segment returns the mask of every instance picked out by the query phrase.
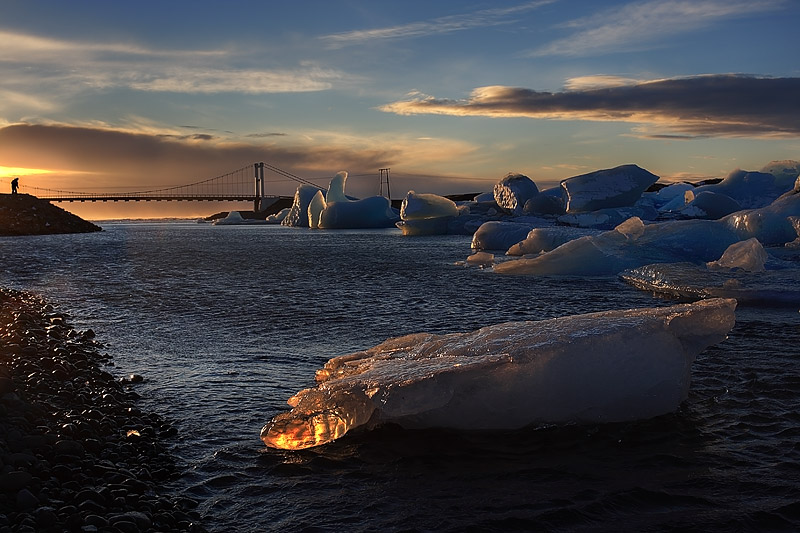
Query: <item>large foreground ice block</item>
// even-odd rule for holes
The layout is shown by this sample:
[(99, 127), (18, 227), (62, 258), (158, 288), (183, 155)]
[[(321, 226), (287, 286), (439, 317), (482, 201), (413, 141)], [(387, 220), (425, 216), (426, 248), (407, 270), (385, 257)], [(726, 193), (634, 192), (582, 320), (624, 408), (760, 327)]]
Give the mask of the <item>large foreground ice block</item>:
[(420, 333), (391, 339), (367, 350), (331, 359), (316, 375), (318, 386), (301, 391), (288, 400), (292, 410), (274, 417), (260, 432), (266, 446), (287, 449), (301, 449), (324, 444), (344, 435), (348, 430), (369, 423), (391, 421), (410, 428), (443, 427), (466, 429), (513, 429), (532, 424), (624, 421), (651, 417), (674, 411), (688, 395), (691, 365), (698, 353), (710, 345), (722, 341), (734, 324), (735, 299), (713, 299), (692, 304), (594, 313), (533, 322), (512, 322), (489, 326), (473, 332), (441, 335)]

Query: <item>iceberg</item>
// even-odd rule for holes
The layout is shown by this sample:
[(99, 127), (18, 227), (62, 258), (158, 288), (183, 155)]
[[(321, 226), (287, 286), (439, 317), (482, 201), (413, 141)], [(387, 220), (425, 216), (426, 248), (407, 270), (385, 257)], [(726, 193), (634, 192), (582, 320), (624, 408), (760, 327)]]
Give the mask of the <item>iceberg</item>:
[(237, 225), (244, 224), (245, 220), (244, 219), (239, 211), (230, 211), (225, 218), (218, 219), (212, 222), (213, 225)]
[(566, 214), (558, 217), (558, 222), (565, 225), (583, 228), (608, 229), (612, 229), (631, 217), (635, 217), (644, 220), (654, 220), (658, 218), (658, 212), (652, 206), (634, 206), (625, 208), (607, 208), (585, 213)]
[(717, 220), (700, 219), (669, 221), (645, 225), (642, 234), (632, 237), (618, 230), (622, 225), (613, 230), (572, 240), (536, 257), (528, 257), (506, 261), (496, 265), (493, 270), (498, 273), (540, 275), (613, 275), (627, 269), (632, 269), (654, 263), (692, 262), (696, 263), (713, 261), (719, 258), (731, 244), (755, 237), (764, 246), (792, 246), (799, 234), (795, 224), (800, 214), (800, 191), (789, 191), (764, 208), (740, 211)]
[(565, 211), (563, 201), (560, 197), (541, 193), (525, 201), (523, 212), (525, 214), (541, 216), (542, 215), (552, 215), (554, 216), (563, 215)]
[(617, 422), (655, 417), (676, 410), (689, 394), (691, 365), (701, 350), (724, 339), (735, 323), (735, 299), (716, 299), (668, 307), (610, 311), (538, 321), (511, 322), (490, 326), (471, 332), (439, 335), (422, 333), (390, 339), (372, 348), (329, 360), (316, 374), (317, 386), (300, 391), (287, 401), (292, 410), (277, 415), (263, 427), (259, 436), (268, 447), (293, 450), (318, 446), (338, 439), (353, 429), (390, 421), (406, 428), (439, 427), (474, 430), (502, 430), (542, 424), (594, 423)]
[(362, 199), (351, 199), (345, 193), (346, 180), (349, 174), (345, 171), (341, 171), (330, 181), (327, 193), (323, 200), (324, 204), (319, 213), (317, 227), (321, 229), (369, 229), (393, 227), (398, 220), (398, 214), (391, 206), (390, 200), (382, 196), (373, 196)]
[(302, 185), (297, 188), (293, 204), (289, 211), (282, 219), (281, 224), (289, 226), (308, 227), (315, 229), (364, 229), (392, 227), (399, 217), (387, 198), (380, 196), (375, 196), (362, 199), (352, 199), (345, 195), (345, 187), (348, 173), (340, 170), (331, 180), (327, 191), (308, 185)]
[(466, 264), (472, 266), (477, 266), (483, 268), (492, 266), (494, 261), (494, 255), (490, 253), (484, 252), (476, 252), (467, 258)]
[(506, 254), (512, 256), (519, 256), (533, 254), (537, 254), (550, 251), (567, 242), (588, 235), (597, 234), (597, 231), (571, 227), (567, 226), (555, 226), (551, 227), (534, 228), (527, 235), (525, 239), (513, 245), (507, 250)]
[(690, 217), (699, 218), (718, 219), (735, 212), (742, 210), (742, 206), (736, 200), (724, 194), (705, 190), (696, 194), (692, 191), (687, 191), (685, 197), (688, 201), (686, 205), (677, 210), (682, 214)]
[(382, 196), (372, 196), (363, 199), (345, 202), (339, 201), (332, 203), (328, 202), (326, 207), (320, 214), (319, 229), (354, 229), (358, 228), (367, 229), (393, 227), (399, 218), (397, 212), (392, 208), (388, 199)]
[(400, 216), (403, 221), (421, 219), (439, 218), (450, 216), (458, 216), (459, 212), (455, 202), (447, 198), (435, 194), (425, 193), (417, 193), (413, 190), (408, 192), (401, 205)]
[(763, 272), (768, 258), (767, 253), (759, 241), (755, 237), (750, 239), (732, 244), (725, 251), (719, 260), (714, 261), (707, 263), (708, 268), (714, 270), (731, 270), (737, 268), (749, 272)]
[(308, 223), (308, 227), (314, 229), (319, 228), (319, 223), (321, 214), (326, 207), (326, 202), (325, 197), (322, 191), (318, 190), (312, 198), (308, 206), (308, 211), (307, 215)]
[(609, 169), (601, 170), (563, 180), (560, 184), (567, 214), (588, 212), (608, 208), (629, 207), (634, 205), (648, 188), (657, 181), (659, 177), (635, 165), (624, 165)]
[(768, 270), (761, 272), (751, 272), (741, 269), (711, 269), (704, 265), (682, 262), (652, 264), (624, 271), (620, 274), (620, 278), (638, 289), (680, 298), (735, 298), (740, 305), (780, 307), (800, 307), (800, 269), (790, 269)]
[(230, 211), (226, 217), (212, 221), (212, 225), (251, 225), (266, 224), (267, 222), (262, 219), (256, 219), (244, 218), (239, 211)]
[(276, 213), (266, 216), (266, 221), (271, 224), (280, 224), (286, 217), (289, 213), (291, 209), (289, 208), (285, 208)]
[(533, 229), (532, 225), (514, 222), (498, 221), (489, 221), (484, 223), (477, 229), (473, 235), (471, 246), (473, 250), (507, 250), (513, 245), (525, 239), (529, 233)]
[(796, 177), (788, 174), (774, 174), (767, 172), (750, 172), (737, 169), (724, 178), (720, 183), (699, 186), (694, 191), (695, 195), (708, 191), (725, 195), (733, 199), (744, 209), (759, 208), (768, 205), (784, 193), (791, 190)]
[(800, 161), (792, 160), (779, 160), (775, 161), (772, 161), (759, 170), (761, 172), (773, 174), (778, 180), (787, 180), (790, 182), (800, 177)]
[(495, 202), (504, 212), (515, 215), (519, 215), (523, 214), (524, 207), (527, 202), (539, 194), (538, 186), (528, 177), (524, 175), (515, 173), (509, 173), (495, 185), (493, 190)]
[(447, 234), (452, 221), (461, 214), (458, 207), (454, 201), (439, 195), (427, 193), (417, 193), (411, 189), (407, 194), (401, 205), (400, 214), (401, 220), (395, 225), (402, 230), (404, 235), (424, 235)]
[(280, 223), (285, 226), (302, 227), (309, 227), (308, 209), (310, 204), (318, 191), (320, 191), (319, 187), (304, 184), (299, 186), (296, 190), (293, 202), (289, 212)]
[[(755, 236), (764, 246), (781, 246), (797, 238), (798, 234), (792, 222), (792, 218), (800, 216), (800, 189), (797, 185), (794, 189), (782, 195), (768, 206), (757, 209), (745, 210), (733, 213), (723, 218), (721, 222), (733, 228), (739, 235), (741, 241)], [(800, 185), (800, 178), (797, 183)]]
[[(495, 265), (494, 272), (507, 274), (600, 276), (615, 275), (624, 270), (652, 263), (685, 261), (706, 262), (719, 258), (728, 246), (741, 239), (736, 231), (728, 225), (715, 221), (699, 220), (671, 221), (645, 225), (638, 219), (633, 218), (612, 230), (593, 235), (587, 235), (565, 243), (550, 251), (535, 257), (514, 259)], [(642, 230), (631, 231), (634, 226)]]

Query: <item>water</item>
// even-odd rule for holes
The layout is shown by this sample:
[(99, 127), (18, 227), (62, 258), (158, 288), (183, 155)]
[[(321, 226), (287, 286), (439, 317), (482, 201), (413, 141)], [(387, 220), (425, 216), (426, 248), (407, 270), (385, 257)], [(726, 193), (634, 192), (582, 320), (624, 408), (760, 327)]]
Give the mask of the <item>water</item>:
[(392, 426), (351, 435), (323, 448), (297, 452), (267, 450), (258, 438), (260, 427), (273, 415), (286, 409), (286, 398), (313, 383), (313, 374), (328, 358), (372, 346), (389, 337), (410, 333), (463, 331), (510, 320), (544, 319), (567, 314), (675, 303), (635, 289), (618, 280), (506, 277), (454, 265), (469, 254), (469, 236), (405, 238), (396, 230), (326, 232), (269, 226), (213, 226), (190, 223), (138, 223), (106, 223), (101, 234), (0, 238), (0, 285), (38, 292), (71, 316), (74, 327), (94, 329), (114, 360), (113, 373), (142, 373), (142, 407), (168, 417), (180, 432), (170, 443), (185, 471), (181, 479), (164, 489), (200, 500), (205, 525), (212, 531), (355, 531), (672, 530), (793, 530), (800, 526), (800, 322), (796, 308), (740, 307), (730, 339), (702, 353), (694, 366), (691, 396), (678, 413), (636, 423), (532, 429), (497, 433), (432, 430), (408, 431)]

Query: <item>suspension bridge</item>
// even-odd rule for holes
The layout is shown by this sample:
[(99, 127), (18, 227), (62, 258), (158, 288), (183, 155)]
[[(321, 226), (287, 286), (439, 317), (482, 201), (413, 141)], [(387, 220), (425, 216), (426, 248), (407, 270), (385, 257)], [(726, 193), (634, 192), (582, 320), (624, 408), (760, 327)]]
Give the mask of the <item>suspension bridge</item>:
[[(284, 197), (266, 194), (265, 170), (284, 178), (298, 183), (323, 188), (307, 179), (301, 177), (264, 162), (257, 162), (227, 173), (211, 178), (187, 184), (163, 188), (128, 192), (75, 192), (20, 185), (20, 191), (51, 202), (133, 202), (146, 201), (231, 201), (252, 202), (255, 212), (261, 211)], [(388, 169), (380, 169), (382, 195), (384, 181), (389, 195)]]

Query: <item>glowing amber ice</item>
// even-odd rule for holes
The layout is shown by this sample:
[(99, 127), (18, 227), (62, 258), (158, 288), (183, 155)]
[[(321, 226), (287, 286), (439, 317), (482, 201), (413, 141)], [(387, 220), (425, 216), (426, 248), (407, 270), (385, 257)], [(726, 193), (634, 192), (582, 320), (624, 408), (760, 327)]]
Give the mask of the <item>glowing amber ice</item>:
[(285, 413), (277, 416), (261, 430), (261, 440), (269, 447), (291, 450), (303, 449), (327, 443), (344, 435), (350, 427), (345, 420), (335, 413), (329, 411), (316, 413), (305, 416), (299, 417), (293, 412)]
[(270, 447), (291, 450), (297, 450), (321, 445), (339, 438), (352, 428), (365, 424), (375, 410), (369, 396), (351, 391), (332, 390), (322, 390), (314, 388), (304, 390), (289, 399), (288, 403), (292, 407), (291, 411), (277, 415), (263, 427), (260, 436), (263, 442)]

